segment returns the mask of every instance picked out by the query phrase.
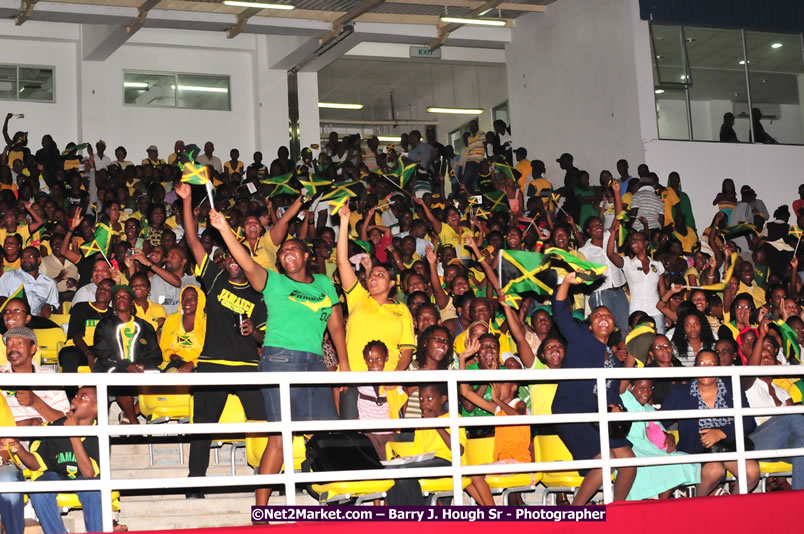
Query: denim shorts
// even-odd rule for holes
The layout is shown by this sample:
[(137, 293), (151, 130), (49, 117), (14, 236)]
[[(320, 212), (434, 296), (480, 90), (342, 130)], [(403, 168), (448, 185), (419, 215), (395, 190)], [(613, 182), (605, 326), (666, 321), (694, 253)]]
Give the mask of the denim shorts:
[[(291, 401), (291, 416), (293, 421), (338, 419), (331, 386), (305, 386), (291, 387), (290, 393)], [(276, 347), (264, 347), (258, 368), (260, 372), (290, 372), (297, 373), (307, 371), (328, 371), (323, 362), (323, 356), (308, 352), (287, 349)], [(275, 422), (280, 420), (280, 397), (278, 385), (260, 388), (264, 398), (266, 415), (269, 422)]]

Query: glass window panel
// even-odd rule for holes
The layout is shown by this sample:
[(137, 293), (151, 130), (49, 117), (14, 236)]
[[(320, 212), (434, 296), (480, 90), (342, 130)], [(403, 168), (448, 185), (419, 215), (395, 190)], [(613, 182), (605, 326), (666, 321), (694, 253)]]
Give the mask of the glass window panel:
[(689, 140), (688, 117), (686, 104), (685, 93), (683, 89), (675, 89), (667, 88), (665, 89), (657, 89), (656, 98), (656, 108), (659, 138), (661, 139), (684, 140)]
[(123, 87), (125, 104), (144, 106), (172, 107), (176, 106), (176, 78), (174, 74), (167, 74), (140, 72), (124, 72), (124, 80)]
[(17, 89), (17, 70), (16, 66), (1, 65), (0, 68), (0, 99), (10, 99), (14, 100), (18, 97), (16, 95)]
[(54, 89), (53, 85), (54, 79), (52, 68), (36, 67), (19, 67), (18, 96), (19, 100), (26, 100), (45, 101), (52, 102), (54, 99)]
[[(762, 118), (754, 126), (757, 142), (766, 143), (804, 144), (804, 116), (801, 106), (804, 95), (804, 60), (801, 36), (797, 34), (783, 34), (759, 32), (746, 32), (746, 48), (748, 57), (749, 79), (751, 90), (752, 107), (759, 110)], [(746, 106), (746, 124), (748, 122)]]
[(208, 76), (179, 74), (177, 77), (178, 81), (177, 92), (177, 107), (210, 110), (230, 110), (230, 101), (229, 78), (224, 76)]
[(686, 82), (687, 72), (685, 61), (681, 27), (653, 24), (651, 28), (651, 33), (654, 57), (655, 81), (660, 84), (682, 84)]
[[(744, 72), (742, 38), (740, 30), (729, 30), (706, 28), (684, 27), (690, 72), (689, 95), (693, 125), (693, 140), (710, 141), (721, 141), (721, 130), (723, 130), (723, 140), (734, 139), (732, 134), (736, 134), (736, 139), (742, 142), (748, 141), (748, 116), (740, 117), (742, 110), (747, 108), (747, 91)], [(725, 116), (729, 112), (735, 116), (735, 121), (731, 126), (725, 123)]]

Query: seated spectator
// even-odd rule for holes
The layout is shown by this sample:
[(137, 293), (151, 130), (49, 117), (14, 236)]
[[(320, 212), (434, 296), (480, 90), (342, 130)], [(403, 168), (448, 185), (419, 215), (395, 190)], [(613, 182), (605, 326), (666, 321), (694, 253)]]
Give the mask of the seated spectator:
[(49, 277), (40, 273), (41, 255), (40, 251), (34, 247), (28, 247), (23, 250), (20, 269), (7, 272), (0, 277), (0, 297), (7, 298), (12, 295), (23, 285), (26, 297), (30, 305), (32, 315), (48, 318), (59, 306), (59, 296), (55, 281)]
[(146, 274), (141, 272), (133, 275), (130, 280), (130, 286), (134, 296), (135, 315), (139, 318), (144, 320), (150, 324), (155, 332), (158, 341), (161, 334), (161, 330), (167, 316), (165, 309), (161, 305), (151, 301), (148, 297), (150, 296), (150, 282)]
[(96, 356), (94, 352), (94, 338), (96, 327), (100, 321), (112, 314), (109, 304), (111, 300), (114, 283), (110, 278), (100, 282), (97, 286), (94, 302), (80, 302), (71, 308), (70, 317), (67, 333), (68, 340), (59, 353), (59, 362), (62, 372), (71, 373), (77, 372), (79, 367), (84, 366), (94, 369), (96, 360)]
[[(65, 392), (61, 389), (47, 390), (22, 387), (16, 390), (2, 389), (2, 394), (12, 413), (17, 426), (38, 426), (61, 419), (70, 408), (70, 404)], [(8, 363), (0, 368), (0, 372), (23, 373), (44, 373), (53, 371), (41, 367), (32, 360), (37, 348), (36, 336), (33, 331), (22, 326), (11, 329), (4, 334), (3, 341), (7, 349)], [(23, 495), (15, 493), (0, 493), (0, 516), (6, 534), (23, 534), (25, 528)], [(0, 482), (24, 481), (23, 473), (15, 463), (9, 463), (9, 455), (5, 449), (0, 449), (0, 456), (5, 463), (0, 470)]]
[(180, 372), (190, 372), (194, 369), (202, 350), (207, 329), (206, 300), (204, 292), (197, 285), (188, 285), (182, 289), (180, 298), (181, 306), (179, 311), (168, 316), (163, 326), (160, 342), (163, 358), (162, 369), (166, 371), (174, 369)]
[[(679, 451), (691, 454), (707, 452), (723, 452), (736, 450), (736, 439), (743, 439), (735, 434), (734, 417), (669, 420), (663, 421), (665, 428), (674, 423), (678, 424), (679, 437), (677, 447)], [(661, 411), (693, 409), (706, 410), (733, 407), (733, 393), (730, 380), (714, 377), (696, 378), (688, 383), (676, 384), (662, 405)], [(728, 491), (718, 487), (727, 470), (738, 476), (746, 476), (749, 493), (757, 485), (759, 477), (759, 464), (754, 460), (746, 460), (746, 473), (740, 475), (737, 461), (719, 462), (708, 462), (702, 465), (700, 482), (696, 487), (697, 496), (720, 495)], [(711, 367), (719, 365), (719, 357), (715, 352), (703, 350), (696, 356), (695, 367)], [(744, 433), (747, 437), (757, 427), (752, 417), (743, 417)], [(748, 405), (744, 391), (740, 390), (743, 407)]]
[[(19, 460), (24, 466), (33, 471), (42, 472), (36, 480), (43, 481), (96, 479), (99, 475), (99, 450), (97, 437), (65, 437), (40, 438), (30, 445), (30, 452), (15, 438), (4, 440), (6, 446)], [(70, 411), (63, 417), (53, 422), (52, 426), (91, 426), (97, 423), (97, 395), (94, 387), (84, 387), (79, 389), (70, 406)], [(30, 499), (45, 534), (58, 534), (66, 532), (55, 493), (41, 492), (31, 492)], [(101, 493), (97, 491), (77, 492), (82, 508), (86, 532), (99, 532), (103, 530), (101, 510)]]
[[(134, 292), (127, 286), (119, 286), (112, 287), (112, 306), (113, 314), (101, 320), (97, 325), (94, 337), (94, 351), (97, 360), (93, 372), (128, 372), (141, 373), (147, 370), (156, 370), (161, 362), (162, 357), (153, 327), (147, 321), (134, 316)], [(137, 413), (132, 394), (116, 395), (116, 399), (122, 410), (120, 417), (120, 424), (138, 424)]]
[[(375, 384), (364, 384), (357, 387), (358, 395), (357, 408), (359, 420), (375, 420), (398, 419), (404, 411), (404, 407), (408, 396), (401, 386), (392, 387)], [(364, 358), (368, 371), (377, 372), (383, 371), (388, 358), (388, 351), (383, 342), (375, 340), (368, 343), (364, 349)], [(391, 441), (395, 441), (395, 432), (383, 430), (379, 431), (363, 432), (369, 438), (381, 460), (386, 460), (385, 444)]]
[(50, 247), (51, 253), (43, 258), (40, 267), (40, 272), (52, 279), (56, 282), (60, 300), (63, 301), (71, 301), (76, 291), (79, 278), (79, 274), (76, 266), (59, 251), (64, 240), (64, 234), (55, 234), (50, 239)]
[[(2, 317), (4, 325), (7, 331), (17, 327), (29, 327), (33, 319), (26, 300), (14, 298), (7, 300), (2, 309)], [(5, 343), (0, 343), (0, 365), (8, 365), (7, 350)], [(42, 355), (38, 345), (33, 356), (33, 360), (37, 365), (41, 364)]]

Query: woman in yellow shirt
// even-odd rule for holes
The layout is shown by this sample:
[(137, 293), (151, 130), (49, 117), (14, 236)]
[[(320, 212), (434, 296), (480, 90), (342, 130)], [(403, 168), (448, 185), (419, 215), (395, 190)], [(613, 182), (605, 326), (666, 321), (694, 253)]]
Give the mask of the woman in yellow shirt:
[(424, 203), (423, 199), (417, 198), (413, 200), (423, 208), (425, 215), (432, 225), (434, 230), (438, 235), (441, 245), (450, 245), (454, 247), (457, 253), (457, 257), (463, 261), (471, 259), (471, 255), (464, 245), (465, 237), (472, 237), (473, 233), (471, 229), (465, 227), (460, 224), (461, 215), (459, 211), (452, 206), (448, 206), (446, 210), (446, 224), (435, 217), (428, 206)]
[(179, 372), (192, 372), (203, 347), (207, 327), (206, 298), (204, 293), (198, 285), (188, 285), (180, 292), (180, 306), (179, 311), (168, 316), (164, 323), (160, 343), (164, 361), (161, 367), (166, 371), (173, 369)]
[(160, 340), (161, 330), (167, 316), (165, 309), (161, 304), (155, 303), (148, 300), (151, 286), (147, 274), (139, 272), (130, 277), (130, 286), (134, 294), (135, 316), (140, 318), (150, 323), (157, 335), (157, 340)]

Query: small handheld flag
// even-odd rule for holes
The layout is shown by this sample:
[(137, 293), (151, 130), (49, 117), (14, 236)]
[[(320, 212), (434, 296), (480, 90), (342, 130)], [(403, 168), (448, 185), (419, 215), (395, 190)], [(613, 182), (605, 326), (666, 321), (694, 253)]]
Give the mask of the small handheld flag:
[(182, 167), (182, 176), (181, 181), (184, 183), (188, 183), (192, 185), (204, 185), (210, 181), (208, 166), (192, 163), (185, 163)]
[(4, 310), (9, 301), (16, 299), (19, 299), (27, 301), (23, 284), (21, 284), (14, 292), (10, 294), (0, 307), (0, 314)]

